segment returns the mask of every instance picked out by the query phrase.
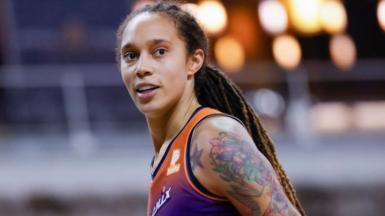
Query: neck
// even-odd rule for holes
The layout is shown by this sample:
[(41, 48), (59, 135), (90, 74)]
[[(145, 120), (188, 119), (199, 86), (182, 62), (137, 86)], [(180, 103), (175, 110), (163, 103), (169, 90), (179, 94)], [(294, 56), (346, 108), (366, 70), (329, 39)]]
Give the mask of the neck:
[(196, 109), (200, 106), (195, 96), (195, 95), (183, 101), (183, 100), (179, 101), (176, 105), (171, 108), (163, 113), (162, 115), (154, 117), (146, 117), (147, 122), (152, 139), (154, 145), (155, 153), (158, 154), (160, 149), (162, 145), (171, 141), (177, 134), (187, 122), (189, 118)]

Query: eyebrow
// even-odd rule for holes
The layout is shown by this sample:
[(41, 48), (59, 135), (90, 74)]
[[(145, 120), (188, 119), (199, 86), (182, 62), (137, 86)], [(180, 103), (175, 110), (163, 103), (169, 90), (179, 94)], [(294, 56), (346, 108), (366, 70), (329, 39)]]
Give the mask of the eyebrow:
[[(172, 43), (168, 40), (162, 39), (153, 39), (149, 41), (145, 44), (147, 44), (151, 46), (156, 45), (162, 43)], [(136, 48), (136, 46), (132, 43), (126, 43), (121, 49), (122, 52), (127, 50)]]

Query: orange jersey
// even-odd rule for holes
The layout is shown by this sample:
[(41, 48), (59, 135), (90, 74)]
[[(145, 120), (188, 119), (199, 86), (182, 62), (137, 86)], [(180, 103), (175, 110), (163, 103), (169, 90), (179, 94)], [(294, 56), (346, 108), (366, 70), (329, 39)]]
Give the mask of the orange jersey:
[(148, 200), (148, 206), (147, 211), (149, 216), (170, 216), (175, 215), (182, 216), (197, 215), (201, 216), (210, 215), (210, 216), (217, 215), (240, 215), (229, 201), (222, 197), (219, 197), (211, 193), (202, 186), (192, 173), (190, 162), (190, 144), (193, 130), (201, 121), (209, 116), (216, 115), (227, 115), (211, 108), (199, 107), (192, 115), (186, 124), (170, 144), (167, 149), (160, 162), (152, 174), (152, 180), (150, 184), (150, 190)]

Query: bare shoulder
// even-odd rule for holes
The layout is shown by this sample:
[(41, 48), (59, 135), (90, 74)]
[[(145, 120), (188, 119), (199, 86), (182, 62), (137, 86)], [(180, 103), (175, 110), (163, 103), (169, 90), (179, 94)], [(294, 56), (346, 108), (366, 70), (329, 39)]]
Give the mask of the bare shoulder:
[(215, 155), (215, 151), (222, 147), (227, 150), (231, 150), (252, 152), (257, 155), (262, 156), (245, 127), (237, 120), (231, 117), (224, 115), (215, 115), (205, 119), (197, 125), (194, 131), (192, 138), (192, 146), (193, 150), (199, 149), (204, 151), (208, 157), (202, 159), (206, 159), (206, 163), (208, 159), (211, 165), (212, 164), (212, 160)]
[(247, 131), (243, 125), (240, 122), (233, 118), (225, 115), (215, 115), (209, 117), (205, 119), (195, 128), (193, 136), (193, 140), (206, 139), (219, 134), (217, 133), (236, 133), (247, 137), (249, 135)]
[(242, 124), (233, 118), (226, 116), (213, 116), (202, 121), (196, 128), (192, 137), (190, 149), (190, 163), (194, 174), (198, 180), (208, 190), (213, 193), (226, 198), (235, 206), (242, 215), (299, 215), (286, 196), (285, 193), (278, 180), (274, 170), (270, 163), (257, 148), (248, 132)]
[(222, 115), (215, 115), (206, 118), (199, 123), (194, 129), (191, 141), (190, 152), (190, 162), (192, 170), (194, 174), (207, 189), (211, 192), (220, 196), (224, 196), (216, 181), (217, 176), (211, 171), (212, 167), (211, 168), (212, 160), (213, 150), (221, 144), (228, 136), (228, 134), (235, 134), (236, 131), (238, 135), (242, 134), (247, 135), (247, 131), (240, 122), (228, 116)]

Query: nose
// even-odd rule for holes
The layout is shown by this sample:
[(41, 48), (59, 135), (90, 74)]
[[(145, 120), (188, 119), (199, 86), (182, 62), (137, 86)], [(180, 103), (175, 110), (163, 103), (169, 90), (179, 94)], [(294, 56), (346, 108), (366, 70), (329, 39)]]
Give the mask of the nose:
[(140, 78), (144, 78), (145, 77), (153, 74), (153, 70), (150, 64), (150, 62), (146, 57), (145, 55), (141, 55), (136, 65), (135, 72), (136, 76)]

